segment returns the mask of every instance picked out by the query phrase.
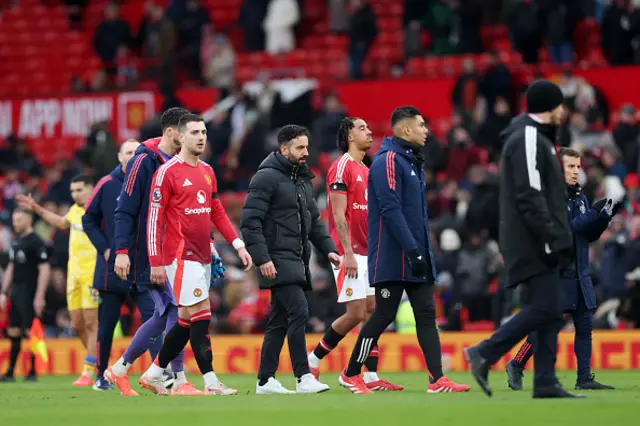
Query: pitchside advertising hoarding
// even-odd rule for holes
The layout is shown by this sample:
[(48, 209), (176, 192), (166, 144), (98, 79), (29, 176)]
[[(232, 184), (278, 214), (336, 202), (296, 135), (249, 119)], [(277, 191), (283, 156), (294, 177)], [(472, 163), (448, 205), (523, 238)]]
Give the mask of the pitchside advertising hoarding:
[(111, 129), (119, 140), (138, 137), (139, 128), (154, 115), (158, 101), (158, 96), (152, 92), (139, 91), (108, 94), (95, 94), (62, 97), (0, 100), (0, 137), (5, 137), (12, 133), (23, 139), (53, 140), (66, 137), (85, 137), (94, 123), (107, 121), (111, 124)]
[[(617, 331), (613, 332), (595, 332), (593, 336), (593, 354), (592, 365), (594, 369), (640, 369), (640, 331)], [(212, 345), (214, 352), (214, 364), (217, 373), (255, 374), (258, 370), (262, 340), (261, 335), (241, 336), (212, 336)], [(394, 334), (384, 334), (380, 341), (380, 370), (390, 372), (413, 371), (425, 371), (424, 360), (415, 336)], [(76, 339), (51, 339), (46, 341), (49, 354), (49, 362), (42, 374), (65, 375), (76, 375), (81, 372), (85, 353), (80, 341)], [(489, 336), (484, 333), (468, 333), (441, 333), (441, 343), (445, 367), (453, 371), (464, 371), (469, 368), (464, 359), (462, 349), (475, 344)], [(338, 373), (346, 366), (357, 335), (350, 335), (329, 355), (323, 360), (323, 371)], [(574, 370), (576, 366), (573, 344), (574, 335), (570, 333), (561, 333), (559, 337), (559, 348), (557, 366), (558, 370)], [(18, 374), (23, 374), (30, 367), (30, 360), (27, 341), (25, 340), (18, 367)], [(129, 338), (115, 339), (111, 359), (111, 363), (121, 356), (129, 342)], [(9, 340), (1, 340), (0, 345), (0, 372), (6, 369), (9, 357)], [(286, 345), (281, 355), (279, 370), (280, 374), (293, 372)], [(131, 369), (131, 374), (138, 374), (144, 371), (151, 361), (147, 352)], [(187, 369), (195, 373), (198, 369), (191, 350), (188, 346), (185, 356)], [(494, 368), (502, 370), (506, 361), (513, 357), (518, 347), (502, 359)], [(322, 335), (308, 335), (307, 341), (310, 351)]]

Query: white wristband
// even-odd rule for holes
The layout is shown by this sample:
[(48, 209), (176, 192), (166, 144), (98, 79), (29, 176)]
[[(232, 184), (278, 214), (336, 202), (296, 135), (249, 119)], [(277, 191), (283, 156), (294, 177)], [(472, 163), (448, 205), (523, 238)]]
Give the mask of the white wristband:
[(232, 245), (236, 251), (242, 248), (245, 248), (245, 243), (239, 238), (235, 238), (237, 239), (233, 240)]

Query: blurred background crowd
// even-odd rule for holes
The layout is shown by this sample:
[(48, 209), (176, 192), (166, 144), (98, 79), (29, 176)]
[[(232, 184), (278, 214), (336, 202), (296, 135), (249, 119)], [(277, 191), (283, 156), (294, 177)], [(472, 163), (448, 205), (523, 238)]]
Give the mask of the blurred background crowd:
[[(214, 88), (216, 96), (194, 111), (206, 116), (210, 142), (203, 158), (215, 168), (230, 218), (237, 225), (248, 181), (266, 154), (276, 147), (274, 131), (285, 123), (303, 124), (312, 130), (311, 159), (319, 205), (326, 209), (325, 172), (336, 157), (336, 131), (341, 118), (355, 113), (334, 88), (343, 81), (415, 78), (454, 79), (448, 99), (434, 101), (453, 106), (436, 119), (426, 116), (431, 132), (424, 150), (428, 180), (427, 196), (438, 269), (438, 320), (443, 330), (490, 330), (518, 309), (519, 293), (504, 290), (503, 264), (498, 246), (500, 133), (522, 109), (522, 93), (532, 79), (551, 75), (561, 85), (568, 108), (564, 123), (558, 130), (558, 145), (576, 147), (584, 156), (580, 182), (590, 202), (606, 197), (624, 201), (624, 213), (617, 216), (602, 238), (591, 246), (592, 275), (600, 302), (595, 317), (596, 328), (640, 328), (640, 113), (631, 102), (613, 107), (601, 89), (580, 75), (578, 70), (640, 65), (640, 0), (172, 0), (107, 2), (103, 0), (10, 0), (0, 3), (0, 70), (6, 77), (0, 87), (0, 99), (130, 90), (154, 90), (162, 95), (156, 113), (139, 128), (139, 140), (160, 136), (159, 113), (170, 106), (186, 106), (177, 94), (180, 89)], [(98, 179), (116, 167), (119, 141), (109, 121), (95, 121), (82, 139), (70, 148), (40, 149), (42, 142), (8, 132), (0, 137), (0, 273), (6, 265), (12, 235), (10, 219), (16, 193), (30, 193), (47, 208), (64, 214), (72, 202), (69, 191), (71, 176), (83, 171)], [(214, 313), (212, 327), (219, 333), (260, 333), (269, 310), (269, 294), (258, 290), (255, 274), (242, 272), (234, 251), (218, 238), (218, 249), (229, 269), (210, 294)], [(68, 259), (68, 234), (37, 220), (36, 232), (50, 244), (53, 273), (44, 320), (49, 336), (64, 336), (72, 333), (65, 307), (65, 272)], [(308, 295), (310, 310), (309, 331), (322, 332), (342, 313), (329, 267), (319, 259), (313, 262), (314, 291)], [(141, 323), (132, 303), (122, 307), (122, 330), (129, 334)], [(410, 306), (404, 302), (394, 327), (398, 332), (411, 331)], [(369, 123), (378, 142), (388, 129), (388, 123)], [(7, 314), (0, 312), (0, 330), (6, 325)], [(28, 29), (24, 23), (28, 16), (34, 23)]]

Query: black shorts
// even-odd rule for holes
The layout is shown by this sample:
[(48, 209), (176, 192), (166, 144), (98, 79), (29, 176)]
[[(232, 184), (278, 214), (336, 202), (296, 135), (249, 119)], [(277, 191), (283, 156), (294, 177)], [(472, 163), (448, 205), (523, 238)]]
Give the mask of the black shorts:
[(21, 328), (23, 330), (30, 329), (35, 315), (33, 306), (35, 295), (24, 292), (17, 292), (11, 296), (11, 308), (9, 318), (9, 327)]

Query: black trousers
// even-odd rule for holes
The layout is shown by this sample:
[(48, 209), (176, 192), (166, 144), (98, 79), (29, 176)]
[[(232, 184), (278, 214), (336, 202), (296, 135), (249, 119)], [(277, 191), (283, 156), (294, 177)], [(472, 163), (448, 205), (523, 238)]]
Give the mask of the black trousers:
[[(131, 295), (137, 306), (140, 311), (142, 323), (145, 322), (153, 316), (155, 305), (149, 291), (139, 292), (135, 289), (129, 293), (100, 291), (100, 302), (98, 312), (99, 317), (98, 332), (98, 376), (101, 376), (107, 368), (111, 351), (114, 331), (117, 324), (120, 319), (121, 306), (125, 301), (127, 295)], [(158, 340), (151, 352), (154, 359), (162, 343), (162, 338)]]
[(404, 292), (406, 291), (413, 310), (416, 323), (416, 332), (419, 344), (422, 350), (431, 378), (436, 381), (442, 377), (441, 349), (435, 314), (434, 285), (426, 282), (400, 282), (378, 283), (375, 289), (376, 309), (361, 329), (346, 371), (348, 376), (359, 374), (364, 363), (371, 349), (385, 330), (395, 319)]
[(536, 331), (537, 344), (534, 350), (534, 387), (554, 385), (558, 382), (555, 373), (555, 365), (557, 354), (557, 338), (562, 325), (563, 306), (561, 284), (558, 271), (555, 270), (536, 276), (523, 283), (525, 292), (524, 305), (521, 311), (498, 329), (489, 339), (485, 340), (478, 345), (479, 354), (492, 364), (496, 362), (517, 344), (521, 340), (531, 332)]
[(266, 327), (261, 353), (261, 357), (258, 378), (263, 382), (275, 376), (278, 367), (280, 354), (283, 346), (285, 337), (287, 337), (294, 374), (298, 378), (310, 372), (307, 359), (305, 330), (309, 315), (306, 297), (301, 286), (295, 285), (288, 285), (271, 289), (271, 310)]

